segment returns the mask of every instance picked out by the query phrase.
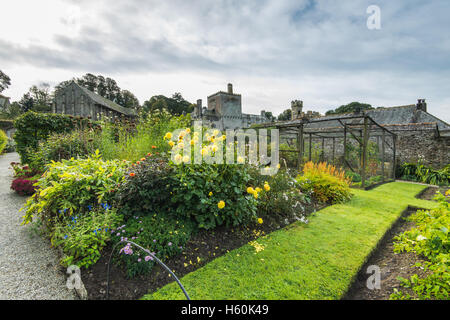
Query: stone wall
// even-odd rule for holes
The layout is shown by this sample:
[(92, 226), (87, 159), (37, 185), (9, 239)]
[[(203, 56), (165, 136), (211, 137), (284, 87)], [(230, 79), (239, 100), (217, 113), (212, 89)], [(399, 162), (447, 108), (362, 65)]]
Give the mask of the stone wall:
[(437, 130), (417, 125), (415, 126), (407, 126), (393, 130), (397, 135), (397, 156), (399, 163), (409, 162), (416, 163), (421, 160), (423, 164), (439, 169), (450, 163), (450, 138), (438, 137)]

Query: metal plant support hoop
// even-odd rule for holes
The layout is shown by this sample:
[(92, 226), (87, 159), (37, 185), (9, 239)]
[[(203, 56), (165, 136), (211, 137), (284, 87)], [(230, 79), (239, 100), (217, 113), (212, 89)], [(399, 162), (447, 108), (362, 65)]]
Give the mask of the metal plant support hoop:
[(121, 243), (129, 243), (144, 251), (160, 264), (163, 267), (172, 275), (178, 284), (180, 288), (184, 294), (187, 300), (191, 300), (188, 294), (183, 286), (180, 281), (172, 271), (159, 259), (148, 250), (135, 243), (131, 241), (120, 241), (113, 246), (108, 262), (107, 269), (107, 282), (106, 299), (109, 300), (109, 288), (110, 278), (109, 280), (110, 272), (110, 265), (112, 257), (113, 254), (116, 247)]

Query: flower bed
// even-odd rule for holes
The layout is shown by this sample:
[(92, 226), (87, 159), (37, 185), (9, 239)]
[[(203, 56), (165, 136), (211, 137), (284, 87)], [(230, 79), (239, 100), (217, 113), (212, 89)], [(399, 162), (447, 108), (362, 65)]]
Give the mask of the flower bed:
[[(174, 140), (170, 132), (164, 136), (165, 146), (149, 145), (146, 155), (131, 163), (126, 160), (103, 160), (99, 151), (86, 158), (64, 159), (60, 162), (45, 163), (46, 171), (36, 184), (37, 191), (25, 206), (24, 225), (37, 218), (43, 222), (43, 231), (63, 254), (60, 261), (63, 266), (75, 264), (88, 270), (93, 270), (95, 279), (101, 279), (99, 266), (104, 265), (105, 257), (113, 244), (121, 243), (114, 259), (115, 268), (120, 268), (116, 280), (125, 284), (125, 278), (133, 283), (135, 278), (158, 275), (159, 270), (150, 256), (132, 247), (127, 241), (131, 240), (150, 250), (161, 260), (170, 263), (181, 263), (175, 270), (192, 270), (226, 252), (295, 221), (307, 221), (307, 215), (327, 203), (341, 202), (350, 198), (347, 181), (341, 172), (323, 163), (305, 180), (296, 176), (296, 172), (281, 170), (273, 176), (262, 175), (259, 167), (245, 163), (241, 157), (237, 157), (238, 164), (232, 165), (209, 163), (191, 164), (190, 160), (194, 156), (180, 153), (184, 144), (195, 142), (198, 135), (189, 140), (190, 128), (185, 128)], [(222, 151), (216, 142), (227, 139), (215, 130), (205, 134), (206, 141), (202, 146), (202, 155), (214, 155)], [(50, 150), (56, 150), (58, 155), (64, 154), (65, 148), (60, 148), (60, 140), (74, 146), (75, 134), (65, 134), (63, 140), (55, 136), (39, 146)], [(317, 177), (333, 182), (332, 187), (323, 192), (318, 187)], [(170, 159), (164, 151), (168, 148), (179, 153)], [(121, 154), (141, 155), (144, 150), (132, 151)], [(88, 152), (83, 145), (73, 149), (83, 153)], [(40, 157), (46, 162), (55, 157)], [(257, 242), (252, 242), (256, 248), (262, 249)], [(165, 126), (159, 123), (158, 131)], [(162, 279), (156, 286), (164, 285)], [(98, 286), (94, 280), (92, 287)], [(126, 292), (121, 298), (129, 296)]]

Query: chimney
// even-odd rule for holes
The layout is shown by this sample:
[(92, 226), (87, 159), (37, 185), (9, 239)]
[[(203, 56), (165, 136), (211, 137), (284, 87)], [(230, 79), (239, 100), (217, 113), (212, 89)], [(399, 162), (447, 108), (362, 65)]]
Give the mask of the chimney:
[(425, 112), (427, 112), (427, 105), (425, 101), (425, 99), (418, 99), (418, 102), (416, 106), (417, 110), (421, 110)]
[(228, 83), (228, 92), (229, 94), (233, 94), (233, 87), (231, 83)]
[(201, 117), (202, 115), (202, 99), (198, 99), (197, 101), (196, 110), (196, 115), (197, 117)]

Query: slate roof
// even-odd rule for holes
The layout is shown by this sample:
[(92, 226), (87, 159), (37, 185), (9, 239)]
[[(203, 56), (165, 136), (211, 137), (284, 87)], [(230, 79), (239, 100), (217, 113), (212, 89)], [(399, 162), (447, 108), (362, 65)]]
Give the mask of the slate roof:
[(416, 105), (407, 105), (405, 106), (394, 107), (386, 108), (380, 108), (372, 110), (367, 111), (366, 114), (370, 116), (374, 121), (381, 125), (397, 125), (401, 124), (405, 125), (407, 124), (430, 123), (436, 123), (439, 130), (443, 130), (450, 129), (450, 125), (444, 121), (434, 116), (427, 112), (417, 109)]
[(96, 103), (101, 105), (105, 107), (128, 116), (136, 116), (137, 114), (135, 110), (128, 108), (123, 107), (114, 102), (99, 95), (81, 86), (74, 82), (72, 84), (78, 87), (92, 100)]
[[(450, 125), (444, 121), (434, 116), (427, 112), (417, 109), (416, 105), (408, 105), (399, 107), (379, 108), (367, 111), (363, 113), (371, 117), (376, 123), (389, 129), (395, 129), (394, 126), (412, 126), (422, 124), (435, 128), (437, 126), (439, 132), (446, 132), (450, 131)], [(347, 113), (349, 114), (344, 114), (324, 116), (310, 119), (312, 122), (304, 125), (304, 129), (320, 129), (342, 127), (338, 119), (345, 120), (345, 124), (362, 124), (362, 118), (352, 119), (352, 116), (362, 116), (362, 114)], [(272, 123), (271, 126), (275, 125), (279, 127), (288, 126), (302, 121), (298, 119), (281, 122)], [(314, 122), (314, 120), (326, 120), (329, 119), (329, 121)]]

